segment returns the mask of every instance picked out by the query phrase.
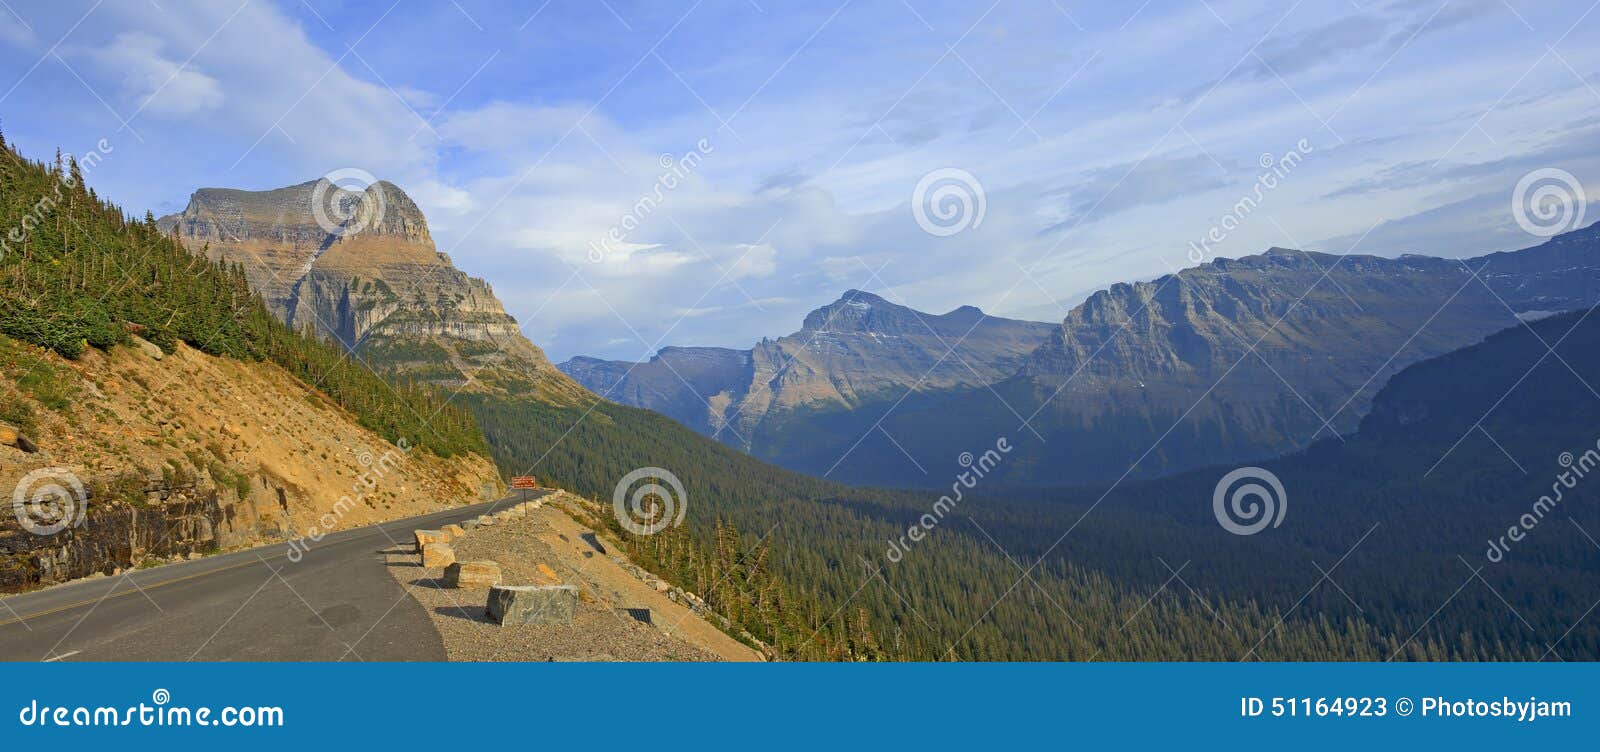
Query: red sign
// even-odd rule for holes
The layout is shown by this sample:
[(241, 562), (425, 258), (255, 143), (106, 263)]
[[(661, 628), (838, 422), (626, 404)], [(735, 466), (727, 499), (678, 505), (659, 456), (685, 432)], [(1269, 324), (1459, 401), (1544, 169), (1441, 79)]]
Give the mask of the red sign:
[(514, 489), (537, 489), (538, 485), (534, 476), (517, 476), (512, 479), (511, 486)]

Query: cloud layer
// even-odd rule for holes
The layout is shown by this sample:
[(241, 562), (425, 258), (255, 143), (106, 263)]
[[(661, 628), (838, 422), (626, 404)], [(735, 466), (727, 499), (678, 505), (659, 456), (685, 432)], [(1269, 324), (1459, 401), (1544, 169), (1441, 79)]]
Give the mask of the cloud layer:
[[(164, 0), (159, 5), (70, 2), (0, 14), (0, 56), (15, 76), (0, 102), (6, 133), (34, 154), (82, 150), (106, 137), (116, 148), (89, 180), (136, 211), (175, 211), (196, 186), (263, 188), (300, 182), (340, 167), (359, 167), (402, 185), (426, 211), (439, 245), (467, 272), (488, 278), (533, 339), (553, 354), (638, 358), (670, 343), (738, 346), (795, 329), (805, 312), (857, 287), (935, 312), (970, 303), (996, 314), (1051, 320), (1096, 287), (1188, 266), (1188, 247), (1259, 185), (1264, 157), (1282, 156), (1304, 140), (1315, 147), (1214, 250), (1235, 257), (1276, 245), (1389, 254), (1411, 251), (1466, 255), (1537, 241), (1518, 230), (1508, 206), (1513, 185), (1532, 168), (1562, 166), (1600, 195), (1599, 50), (1579, 42), (1600, 33), (1600, 16), (1552, 3), (1246, 3), (1152, 3), (1142, 8), (1069, 3), (689, 3), (533, 4), (466, 1), (429, 6), (313, 0), (276, 4)], [(946, 237), (922, 229), (913, 193), (925, 174), (953, 166), (973, 175), (985, 209), (981, 223)]]

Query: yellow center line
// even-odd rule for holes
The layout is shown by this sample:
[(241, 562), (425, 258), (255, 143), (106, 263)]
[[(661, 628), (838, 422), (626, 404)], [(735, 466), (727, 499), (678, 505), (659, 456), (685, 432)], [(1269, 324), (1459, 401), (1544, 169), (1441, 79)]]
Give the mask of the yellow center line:
[[(33, 619), (139, 592), (140, 588), (150, 590), (204, 576), (227, 571), (251, 564), (264, 563), (263, 558), (243, 561), (214, 569), (189, 574), (149, 584), (134, 583), (136, 588), (75, 602), (36, 612), (23, 616), (13, 617), (0, 622), (0, 627)], [(112, 585), (113, 589), (122, 581), (120, 579)]]

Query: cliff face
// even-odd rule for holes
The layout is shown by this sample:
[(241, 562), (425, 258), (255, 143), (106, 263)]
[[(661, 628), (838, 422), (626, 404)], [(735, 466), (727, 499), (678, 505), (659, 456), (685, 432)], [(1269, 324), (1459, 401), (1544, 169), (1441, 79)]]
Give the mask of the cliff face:
[(1325, 418), (1340, 434), (1354, 429), (1379, 387), (1404, 366), (1474, 343), (1491, 332), (1517, 324), (1521, 316), (1592, 306), (1600, 292), (1600, 233), (1593, 227), (1527, 250), (1459, 261), (1427, 257), (1336, 256), (1279, 249), (1237, 260), (1224, 259), (1149, 282), (1117, 285), (1095, 294), (1068, 314), (1058, 331), (1030, 357), (1018, 375), (1046, 396), (1058, 392), (1051, 407), (1082, 422), (1120, 404), (1183, 412), (1192, 405), (1202, 414), (1228, 404), (1230, 422), (1277, 447), (1307, 440)]
[(508, 315), (488, 284), (455, 268), (450, 258), (436, 249), (420, 209), (399, 187), (381, 180), (360, 191), (345, 190), (323, 179), (263, 192), (209, 188), (196, 191), (183, 212), (160, 219), (163, 229), (174, 231), (189, 248), (213, 259), (242, 264), (248, 279), (274, 313), (291, 326), (310, 329), (360, 353), (370, 364), (399, 368), (449, 388), (533, 393), (574, 397), (582, 391), (552, 366), (542, 352), (522, 335), (515, 319)]
[[(1158, 406), (1183, 412), (1211, 387), (1207, 403), (1228, 403), (1235, 410), (1304, 400), (1341, 432), (1355, 426), (1373, 392), (1402, 366), (1471, 343), (1489, 332), (1516, 322), (1513, 312), (1492, 297), (1459, 261), (1420, 257), (1389, 259), (1366, 256), (1338, 256), (1273, 249), (1261, 255), (1212, 263), (1149, 282), (1121, 284), (1097, 293), (1069, 313), (1056, 333), (1029, 358), (1019, 375), (1046, 396), (1059, 391), (1052, 403), (1083, 422), (1120, 403)], [(1238, 427), (1281, 439), (1295, 433), (1287, 427), (1248, 420)]]

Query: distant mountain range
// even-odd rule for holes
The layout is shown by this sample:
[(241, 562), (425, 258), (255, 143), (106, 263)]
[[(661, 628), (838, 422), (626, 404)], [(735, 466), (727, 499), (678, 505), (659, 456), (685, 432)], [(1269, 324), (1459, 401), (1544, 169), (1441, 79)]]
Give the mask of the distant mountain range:
[(1471, 344), (1518, 321), (1600, 303), (1600, 226), (1590, 226), (1524, 250), (1459, 260), (1410, 255), (1394, 258), (1278, 250), (1236, 260), (1221, 259), (1147, 282), (1115, 285), (1092, 295), (1055, 327), (991, 317), (967, 306), (938, 317), (922, 314), (856, 290), (808, 316), (801, 332), (744, 351), (668, 347), (645, 365), (576, 358), (558, 366), (580, 382), (615, 400), (656, 410), (777, 464), (851, 483), (911, 486), (941, 484), (953, 460), (1005, 436), (1021, 450), (999, 472), (1004, 483), (1037, 485), (1080, 483), (1155, 476), (1204, 465), (1273, 456), (1355, 428), (1379, 388), (1404, 366)]
[(782, 460), (817, 438), (832, 442), (853, 432), (857, 418), (881, 413), (909, 392), (944, 392), (978, 388), (1014, 373), (1056, 327), (1050, 324), (992, 317), (969, 305), (939, 315), (921, 312), (863, 291), (849, 289), (839, 300), (810, 312), (799, 331), (774, 340), (765, 339), (749, 350), (665, 347), (645, 363), (576, 357), (557, 366), (597, 394), (625, 403), (663, 413), (703, 433), (739, 447), (759, 457)]

